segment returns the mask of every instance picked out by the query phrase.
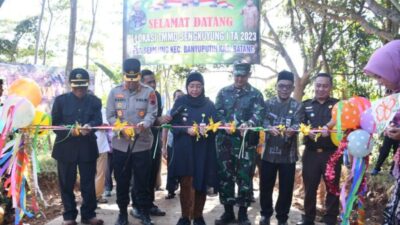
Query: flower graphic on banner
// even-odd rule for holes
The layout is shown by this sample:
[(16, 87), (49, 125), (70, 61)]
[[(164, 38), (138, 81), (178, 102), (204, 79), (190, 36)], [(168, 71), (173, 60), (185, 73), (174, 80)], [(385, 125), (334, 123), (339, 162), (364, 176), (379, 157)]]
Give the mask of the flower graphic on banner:
[(380, 133), (384, 131), (384, 130), (394, 117), (396, 114), (399, 109), (400, 111), (400, 94), (395, 94), (383, 98), (376, 101), (372, 104), (372, 112), (374, 119), (376, 123), (377, 132)]

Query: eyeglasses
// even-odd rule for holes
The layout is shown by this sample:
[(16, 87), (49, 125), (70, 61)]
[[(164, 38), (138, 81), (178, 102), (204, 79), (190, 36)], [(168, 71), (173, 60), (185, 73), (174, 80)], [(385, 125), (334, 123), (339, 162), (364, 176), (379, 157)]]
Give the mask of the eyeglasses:
[(293, 89), (293, 87), (295, 86), (291, 85), (278, 84), (277, 87), (279, 90), (289, 90)]

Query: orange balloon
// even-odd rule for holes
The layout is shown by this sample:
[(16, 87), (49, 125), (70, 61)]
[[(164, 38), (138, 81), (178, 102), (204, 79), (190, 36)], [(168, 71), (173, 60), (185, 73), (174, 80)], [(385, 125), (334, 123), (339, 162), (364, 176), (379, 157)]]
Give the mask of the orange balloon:
[(39, 105), (41, 103), (42, 99), (42, 93), (41, 93), (39, 85), (33, 80), (29, 78), (21, 78), (12, 82), (8, 90), (9, 95), (14, 95), (27, 98), (35, 107)]
[(340, 102), (342, 103), (341, 116), (340, 115), (341, 124), (343, 129), (355, 129), (359, 127), (360, 125), (360, 111), (357, 105), (351, 102), (346, 100), (342, 100), (335, 104), (335, 105), (332, 110), (332, 119), (337, 123), (338, 106)]

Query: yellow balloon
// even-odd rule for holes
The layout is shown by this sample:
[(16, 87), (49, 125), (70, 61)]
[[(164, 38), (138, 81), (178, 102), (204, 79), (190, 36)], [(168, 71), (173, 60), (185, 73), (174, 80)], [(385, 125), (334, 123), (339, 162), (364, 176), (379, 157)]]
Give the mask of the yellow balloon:
[(338, 146), (340, 142), (340, 140), (339, 140), (336, 132), (331, 132), (330, 135), (331, 140), (335, 146)]
[[(36, 109), (34, 118), (32, 124), (32, 125), (37, 126), (47, 126), (51, 125), (51, 117), (47, 113), (37, 110)], [(39, 132), (39, 135), (43, 135), (48, 134), (48, 130), (43, 130)]]
[(39, 105), (41, 103), (42, 99), (42, 94), (39, 85), (33, 80), (29, 78), (21, 78), (11, 83), (10, 87), (8, 89), (8, 94), (10, 95), (14, 95), (22, 97), (24, 97), (30, 101), (35, 107)]

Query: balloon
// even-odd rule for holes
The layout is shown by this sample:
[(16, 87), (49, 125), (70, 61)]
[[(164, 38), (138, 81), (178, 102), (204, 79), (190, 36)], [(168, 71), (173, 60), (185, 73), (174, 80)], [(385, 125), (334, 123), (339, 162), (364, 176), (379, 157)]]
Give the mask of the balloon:
[(361, 114), (356, 104), (346, 100), (342, 100), (335, 104), (335, 105), (332, 110), (332, 118), (336, 123), (337, 119), (337, 115), (338, 111), (339, 103), (342, 102), (341, 117), (341, 122), (342, 128), (347, 129), (355, 129), (359, 127), (360, 125), (360, 114)]
[(365, 111), (366, 110), (371, 107), (371, 103), (367, 98), (356, 96), (355, 96), (351, 98), (350, 97), (349, 101), (357, 106), (360, 112), (361, 113)]
[(336, 132), (331, 132), (330, 135), (331, 140), (335, 146), (339, 146), (340, 140), (339, 140)]
[(370, 108), (366, 110), (361, 114), (360, 122), (361, 126), (361, 128), (371, 134), (376, 132), (376, 124), (373, 117), (372, 113), (372, 109)]
[(348, 149), (349, 153), (355, 157), (357, 157), (361, 158), (368, 155), (372, 150), (373, 145), (373, 141), (370, 134), (366, 131), (361, 129), (359, 129), (350, 133), (347, 139), (348, 141)]
[(12, 128), (22, 128), (27, 126), (30, 125), (33, 120), (35, 114), (35, 110), (33, 105), (30, 101), (23, 97), (12, 95), (13, 96), (8, 96), (4, 104), (1, 119), (6, 122), (8, 111), (9, 113), (9, 109), (13, 106), (15, 107), (14, 115), (12, 123)]
[(42, 97), (42, 93), (41, 93), (39, 85), (33, 80), (28, 78), (21, 78), (12, 82), (8, 90), (9, 95), (14, 95), (27, 98), (35, 107), (39, 105), (41, 103)]
[[(51, 119), (50, 115), (46, 114), (47, 113), (37, 110), (36, 109), (34, 118), (32, 122), (32, 125), (47, 126), (51, 125)], [(48, 130), (43, 130), (39, 132), (39, 135), (43, 135), (48, 134)]]

